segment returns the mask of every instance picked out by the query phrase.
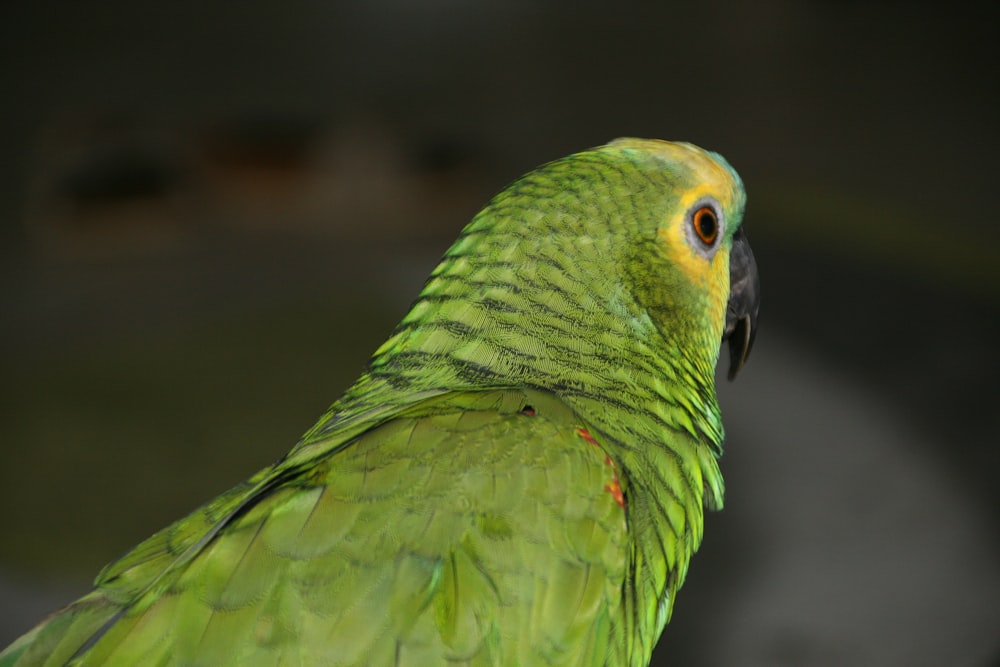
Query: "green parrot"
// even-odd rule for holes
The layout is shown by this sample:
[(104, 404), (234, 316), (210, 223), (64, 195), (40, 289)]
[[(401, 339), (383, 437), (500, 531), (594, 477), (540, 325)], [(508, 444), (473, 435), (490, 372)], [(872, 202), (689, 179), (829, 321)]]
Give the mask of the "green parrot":
[(759, 294), (756, 266), (741, 225), (745, 199), (741, 179), (722, 157), (689, 144), (623, 138), (543, 165), (500, 192), (467, 226), (436, 267), (408, 313), (357, 380), (281, 460), (138, 545), (99, 574), (94, 590), (37, 625), (0, 654), (0, 665), (647, 665), (702, 536), (704, 510), (722, 507), (723, 483), (717, 461), (724, 437), (713, 375), (723, 341), (731, 347), (730, 379), (743, 366), (754, 340)]

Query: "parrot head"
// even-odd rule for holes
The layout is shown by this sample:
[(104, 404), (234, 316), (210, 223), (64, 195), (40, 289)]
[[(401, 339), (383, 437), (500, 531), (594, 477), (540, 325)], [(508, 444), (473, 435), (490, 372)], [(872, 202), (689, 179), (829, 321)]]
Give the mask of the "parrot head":
[[(741, 225), (746, 197), (740, 177), (721, 156), (687, 143), (625, 138), (542, 165), (499, 192), (462, 232), (430, 276), (414, 306), (372, 360), (370, 376), (392, 378), (388, 386), (425, 390), (528, 384), (581, 400), (628, 391), (649, 391), (653, 401), (666, 396), (692, 408), (697, 427), (716, 442), (723, 436), (714, 393), (716, 367), (722, 345), (728, 343), (731, 356), (730, 379), (744, 366), (755, 337), (759, 290), (755, 262)], [(448, 364), (428, 363), (446, 357)]]
[[(675, 267), (680, 267), (680, 278), (687, 278), (690, 289), (672, 290), (683, 294), (707, 296), (711, 311), (719, 311), (725, 300), (725, 317), (710, 317), (712, 322), (724, 322), (720, 341), (728, 344), (730, 356), (728, 379), (733, 380), (747, 361), (755, 339), (759, 306), (759, 279), (755, 259), (741, 222), (745, 205), (745, 196), (740, 177), (722, 156), (683, 142), (621, 138), (598, 150), (621, 152), (640, 162), (654, 161), (659, 173), (668, 173), (673, 186), (663, 192), (673, 193), (676, 198), (672, 205), (657, 209), (669, 212), (658, 224), (657, 235), (665, 242), (659, 250)], [(728, 247), (728, 253), (716, 252), (723, 246)], [(676, 287), (676, 281), (670, 281), (670, 288)], [(677, 322), (675, 310), (671, 322)]]

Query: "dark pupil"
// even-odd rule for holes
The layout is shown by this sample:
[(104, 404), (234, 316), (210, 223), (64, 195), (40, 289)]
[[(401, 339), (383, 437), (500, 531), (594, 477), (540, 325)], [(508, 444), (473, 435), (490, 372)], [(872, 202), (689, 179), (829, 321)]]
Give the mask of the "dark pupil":
[(708, 211), (703, 211), (698, 217), (698, 223), (701, 236), (705, 239), (710, 239), (714, 236), (715, 230), (715, 219), (713, 214)]

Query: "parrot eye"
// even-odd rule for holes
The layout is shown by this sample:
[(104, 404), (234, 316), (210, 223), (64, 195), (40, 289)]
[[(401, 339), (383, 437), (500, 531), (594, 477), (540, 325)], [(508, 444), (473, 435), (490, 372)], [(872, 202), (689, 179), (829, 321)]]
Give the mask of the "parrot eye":
[(725, 219), (723, 209), (719, 203), (714, 197), (706, 196), (693, 203), (687, 210), (683, 223), (685, 239), (692, 249), (706, 259), (711, 260), (718, 248), (725, 233)]
[(710, 246), (714, 243), (718, 236), (719, 230), (718, 217), (714, 209), (709, 206), (702, 206), (693, 213), (691, 219), (691, 223), (696, 236), (706, 245)]

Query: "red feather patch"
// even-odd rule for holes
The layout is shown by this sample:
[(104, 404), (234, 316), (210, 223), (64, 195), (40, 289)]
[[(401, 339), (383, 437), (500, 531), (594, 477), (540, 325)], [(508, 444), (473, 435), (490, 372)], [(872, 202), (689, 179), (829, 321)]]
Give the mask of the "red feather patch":
[[(620, 507), (625, 508), (625, 501), (624, 496), (613, 460), (605, 452), (605, 465), (612, 468), (613, 480), (604, 486), (604, 490), (610, 493)], [(592, 445), (603, 451), (600, 445), (587, 429), (578, 426), (576, 433), (587, 442)]]

